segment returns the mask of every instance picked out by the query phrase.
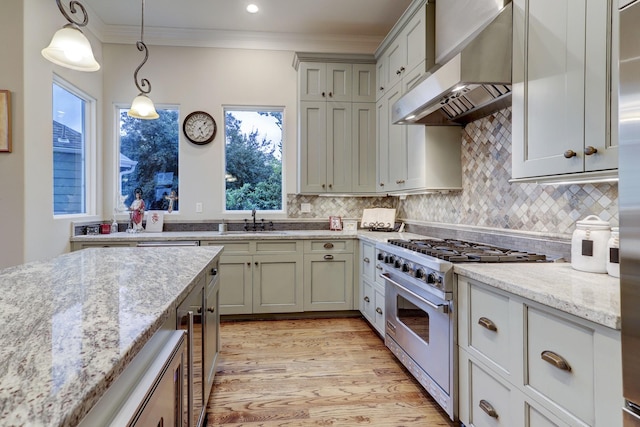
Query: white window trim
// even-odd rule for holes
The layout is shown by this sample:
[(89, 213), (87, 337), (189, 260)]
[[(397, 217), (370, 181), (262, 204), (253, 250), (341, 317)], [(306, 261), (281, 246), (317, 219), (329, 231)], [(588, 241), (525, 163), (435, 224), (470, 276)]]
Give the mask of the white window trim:
[(222, 105), (222, 115), (223, 119), (222, 128), (223, 140), (221, 181), (222, 209), (223, 218), (239, 217), (245, 217), (249, 210), (226, 210), (226, 181), (225, 177), (226, 171), (226, 113), (228, 110), (239, 111), (249, 111), (253, 112), (264, 111), (278, 111), (282, 112), (283, 119), (281, 160), (282, 164), (282, 180), (281, 203), (282, 209), (265, 211), (263, 210), (256, 210), (266, 218), (280, 219), (287, 217), (286, 166), (286, 139), (285, 124), (287, 123), (286, 114), (286, 107), (282, 105), (276, 106), (254, 105)]
[(97, 100), (93, 97), (61, 77), (54, 73), (52, 82), (77, 96), (85, 101), (85, 120), (83, 133), (85, 146), (85, 162), (84, 166), (85, 170), (85, 213), (73, 214), (53, 214), (54, 219), (65, 219), (97, 217), (97, 190), (98, 184), (97, 149)]

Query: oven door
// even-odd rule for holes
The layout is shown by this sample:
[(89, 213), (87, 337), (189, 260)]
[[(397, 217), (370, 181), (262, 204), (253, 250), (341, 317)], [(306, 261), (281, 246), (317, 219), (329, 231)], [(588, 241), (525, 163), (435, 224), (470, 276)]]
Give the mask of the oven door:
[(388, 272), (381, 275), (385, 280), (385, 302), (386, 310), (385, 343), (389, 348), (390, 344), (387, 340), (391, 339), (411, 357), (425, 372), (447, 395), (451, 395), (452, 367), (453, 362), (452, 353), (453, 340), (450, 302), (441, 299), (422, 290), (410, 283), (401, 283), (401, 278), (397, 278)]

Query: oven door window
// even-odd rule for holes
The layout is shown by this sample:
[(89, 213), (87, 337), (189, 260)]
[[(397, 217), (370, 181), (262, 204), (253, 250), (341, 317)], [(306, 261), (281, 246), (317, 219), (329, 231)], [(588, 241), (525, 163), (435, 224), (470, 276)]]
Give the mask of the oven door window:
[(422, 339), (425, 343), (429, 344), (429, 327), (430, 321), (429, 314), (411, 302), (400, 295), (397, 295), (397, 310), (396, 317), (401, 322), (415, 334)]

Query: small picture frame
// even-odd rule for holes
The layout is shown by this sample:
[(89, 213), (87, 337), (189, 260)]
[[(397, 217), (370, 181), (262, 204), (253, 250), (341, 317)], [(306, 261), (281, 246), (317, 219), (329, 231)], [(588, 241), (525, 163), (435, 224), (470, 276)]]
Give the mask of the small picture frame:
[(337, 216), (330, 216), (329, 218), (330, 226), (330, 230), (337, 231), (341, 231), (342, 229), (342, 222), (341, 217)]
[(164, 215), (164, 211), (146, 211), (147, 219), (146, 224), (145, 231), (150, 232), (162, 232), (163, 230)]
[(11, 94), (9, 90), (0, 90), (0, 152), (6, 152), (10, 153), (12, 150), (11, 119), (11, 103), (10, 96)]

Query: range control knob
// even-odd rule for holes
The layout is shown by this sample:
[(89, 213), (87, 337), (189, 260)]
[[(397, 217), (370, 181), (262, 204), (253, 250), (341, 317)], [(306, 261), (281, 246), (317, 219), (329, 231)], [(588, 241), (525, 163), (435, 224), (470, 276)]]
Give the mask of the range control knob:
[(418, 279), (423, 279), (425, 277), (425, 273), (423, 269), (420, 268), (416, 270), (414, 276)]
[(377, 258), (379, 261), (383, 261), (384, 260), (384, 256), (383, 253), (378, 253)]
[(401, 268), (402, 272), (408, 272), (410, 269), (408, 264), (406, 263), (404, 263)]
[(426, 282), (430, 284), (440, 284), (441, 281), (439, 276), (435, 273), (430, 273), (427, 277)]
[(393, 264), (395, 261), (395, 256), (386, 256), (385, 259), (385, 263), (389, 264)]
[(397, 268), (401, 268), (402, 265), (402, 261), (400, 259), (396, 259), (394, 263), (394, 267)]

